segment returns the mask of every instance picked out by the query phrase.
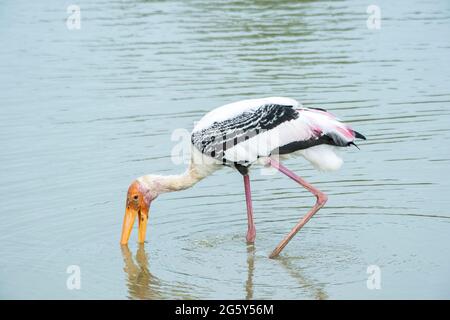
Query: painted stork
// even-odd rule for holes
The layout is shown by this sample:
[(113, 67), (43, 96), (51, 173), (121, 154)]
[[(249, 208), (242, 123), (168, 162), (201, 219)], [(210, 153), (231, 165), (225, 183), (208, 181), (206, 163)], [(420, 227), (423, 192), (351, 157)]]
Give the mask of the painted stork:
[(327, 195), (282, 165), (278, 160), (290, 155), (300, 155), (310, 162), (316, 169), (324, 171), (340, 169), (343, 161), (336, 152), (339, 147), (356, 146), (355, 139), (366, 139), (363, 135), (353, 130), (326, 110), (318, 108), (305, 108), (294, 99), (282, 97), (270, 97), (268, 98), (244, 100), (222, 106), (207, 113), (195, 126), (191, 135), (192, 154), (189, 166), (183, 174), (166, 176), (156, 175), (146, 175), (138, 178), (129, 186), (120, 244), (127, 244), (131, 233), (135, 218), (138, 217), (138, 242), (142, 243), (145, 239), (150, 204), (162, 193), (187, 189), (196, 183), (224, 166), (235, 168), (243, 176), (248, 223), (247, 242), (253, 243), (256, 236), (256, 229), (254, 224), (250, 185), (249, 168), (256, 163), (276, 169), (301, 185), (316, 197), (316, 203), (312, 208), (295, 226), (271, 253), (270, 258), (276, 257), (294, 236), (327, 201)]

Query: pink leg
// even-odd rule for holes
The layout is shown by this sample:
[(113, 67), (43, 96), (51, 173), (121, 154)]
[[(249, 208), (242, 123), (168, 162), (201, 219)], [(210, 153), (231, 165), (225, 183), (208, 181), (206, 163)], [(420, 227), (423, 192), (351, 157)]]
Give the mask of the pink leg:
[(269, 164), (301, 185), (313, 194), (317, 199), (315, 204), (313, 207), (297, 224), (289, 233), (278, 245), (269, 256), (271, 258), (276, 258), (284, 248), (295, 235), (311, 218), (319, 209), (323, 207), (326, 202), (328, 198), (327, 195), (322, 192), (285, 167), (280, 163), (276, 161), (271, 159)]
[(249, 177), (248, 175), (244, 175), (244, 184), (245, 188), (246, 204), (247, 209), (248, 225), (248, 230), (247, 234), (246, 239), (248, 243), (254, 243), (256, 235), (256, 230), (253, 219), (253, 213), (251, 196), (250, 183)]

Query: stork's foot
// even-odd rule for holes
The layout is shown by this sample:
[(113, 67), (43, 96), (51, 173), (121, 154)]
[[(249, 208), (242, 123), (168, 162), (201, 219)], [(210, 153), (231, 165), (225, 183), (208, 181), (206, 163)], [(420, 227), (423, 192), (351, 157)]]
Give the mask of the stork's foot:
[(256, 236), (256, 229), (254, 228), (252, 228), (248, 230), (246, 238), (247, 242), (247, 244), (254, 244)]
[(280, 253), (283, 249), (285, 245), (286, 244), (280, 243), (272, 252), (269, 256), (270, 259), (274, 259), (278, 257)]

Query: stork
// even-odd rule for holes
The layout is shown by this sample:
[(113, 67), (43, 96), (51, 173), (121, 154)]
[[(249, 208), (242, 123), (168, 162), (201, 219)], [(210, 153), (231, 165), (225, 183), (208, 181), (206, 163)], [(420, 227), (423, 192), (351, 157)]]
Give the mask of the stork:
[(248, 243), (255, 243), (256, 230), (253, 218), (249, 171), (251, 166), (258, 164), (274, 168), (306, 189), (316, 197), (316, 203), (294, 227), (270, 254), (269, 258), (275, 258), (295, 235), (327, 201), (327, 195), (284, 166), (280, 161), (288, 156), (301, 156), (311, 163), (317, 170), (330, 171), (339, 169), (343, 162), (336, 149), (355, 145), (355, 139), (365, 139), (365, 137), (342, 122), (332, 114), (321, 108), (306, 108), (294, 99), (283, 97), (269, 97), (267, 98), (243, 100), (219, 107), (206, 114), (195, 126), (191, 135), (191, 159), (187, 169), (183, 174), (166, 176), (153, 174), (142, 176), (133, 181), (128, 189), (121, 239), (121, 244), (127, 244), (136, 218), (138, 216), (138, 242), (143, 243), (145, 239), (150, 204), (162, 193), (187, 189), (220, 168), (229, 167), (236, 169), (243, 177), (247, 212), (248, 228), (246, 239)]

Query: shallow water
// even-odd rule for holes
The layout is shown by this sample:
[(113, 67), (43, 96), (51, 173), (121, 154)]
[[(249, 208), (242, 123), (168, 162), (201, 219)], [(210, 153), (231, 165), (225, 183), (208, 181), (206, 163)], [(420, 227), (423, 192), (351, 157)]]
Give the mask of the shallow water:
[[(447, 1), (378, 1), (383, 19), (380, 30), (368, 30), (366, 4), (356, 1), (227, 1), (211, 4), (207, 1), (75, 1), (81, 8), (81, 30), (66, 29), (66, 6), (74, 2), (7, 0), (0, 4), (0, 147), (0, 194), (2, 221), (0, 225), (0, 298), (97, 298), (138, 299), (155, 298), (324, 299), (361, 298), (450, 298), (450, 188), (449, 177), (450, 69), (450, 6)], [(210, 109), (232, 101), (274, 95), (291, 96), (306, 105), (327, 108), (368, 137), (367, 141), (345, 152), (345, 165), (338, 173), (318, 173), (301, 159), (290, 159), (284, 164), (329, 194), (329, 202), (288, 245), (277, 261), (266, 257), (315, 200), (283, 175), (265, 176), (255, 169), (252, 179), (257, 238), (255, 247), (245, 245), (246, 222), (245, 203), (241, 175), (226, 168), (186, 191), (161, 196), (153, 203), (146, 244), (138, 247), (134, 231), (129, 247), (118, 246), (127, 187), (134, 177), (149, 173), (174, 173), (184, 171), (184, 165), (171, 163), (172, 131), (180, 127), (191, 131), (194, 122)], [(81, 267), (81, 290), (67, 290), (67, 269), (71, 264)], [(381, 269), (381, 289), (369, 290), (366, 283), (370, 264)]]

